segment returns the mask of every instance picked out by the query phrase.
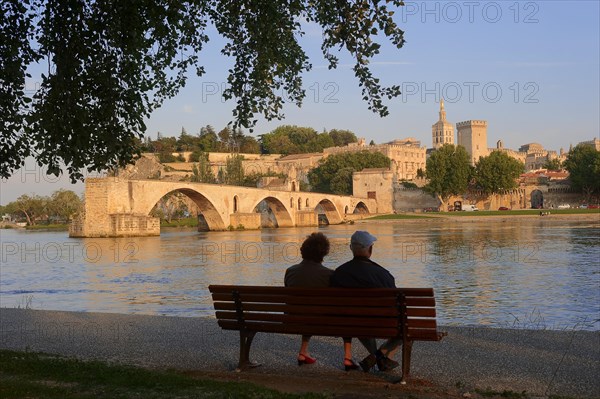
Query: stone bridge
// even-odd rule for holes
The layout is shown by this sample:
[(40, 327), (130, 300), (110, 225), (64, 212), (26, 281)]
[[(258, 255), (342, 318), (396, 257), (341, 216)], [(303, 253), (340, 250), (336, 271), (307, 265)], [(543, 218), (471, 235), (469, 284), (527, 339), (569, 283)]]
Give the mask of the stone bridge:
[(245, 187), (213, 184), (149, 180), (130, 180), (109, 177), (107, 178), (86, 178), (84, 211), (71, 225), (69, 233), (71, 237), (119, 237), (160, 235), (160, 219), (148, 215), (162, 197), (173, 192), (181, 192), (190, 198), (198, 207), (208, 230), (224, 230), (230, 228), (256, 229), (261, 227), (261, 215), (258, 205), (265, 202), (275, 218), (278, 227), (310, 226), (318, 226), (318, 212), (325, 214), (330, 224), (339, 224), (352, 214), (362, 214), (377, 213), (377, 201), (373, 199), (305, 192), (277, 191)]

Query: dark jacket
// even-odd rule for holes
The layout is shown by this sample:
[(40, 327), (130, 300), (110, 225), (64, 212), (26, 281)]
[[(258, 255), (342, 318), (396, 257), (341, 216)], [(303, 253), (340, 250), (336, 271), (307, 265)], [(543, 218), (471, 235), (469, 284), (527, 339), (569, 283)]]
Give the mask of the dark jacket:
[(308, 260), (304, 260), (300, 263), (292, 266), (287, 269), (285, 273), (284, 283), (286, 287), (300, 287), (313, 288), (328, 287), (333, 270), (326, 267), (319, 263)]
[(350, 261), (345, 263), (337, 268), (331, 277), (330, 284), (333, 287), (358, 288), (396, 288), (395, 280), (391, 273), (384, 268), (368, 258), (367, 257), (357, 256)]

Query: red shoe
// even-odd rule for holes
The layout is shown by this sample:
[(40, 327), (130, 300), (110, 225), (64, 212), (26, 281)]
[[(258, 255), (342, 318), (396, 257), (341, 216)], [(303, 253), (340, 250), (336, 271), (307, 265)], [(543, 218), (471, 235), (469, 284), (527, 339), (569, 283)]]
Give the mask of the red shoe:
[(301, 354), (299, 352), (297, 359), (299, 367), (300, 366), (306, 364), (312, 364), (316, 362), (318, 360), (315, 358), (313, 358), (307, 355)]

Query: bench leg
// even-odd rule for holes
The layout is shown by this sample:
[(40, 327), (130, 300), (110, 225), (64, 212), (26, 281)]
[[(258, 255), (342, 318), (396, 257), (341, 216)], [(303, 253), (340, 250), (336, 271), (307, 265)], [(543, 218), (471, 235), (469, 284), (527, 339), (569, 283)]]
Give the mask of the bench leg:
[(250, 349), (253, 339), (255, 335), (255, 332), (248, 332), (240, 331), (240, 354), (238, 367), (235, 371), (239, 372), (245, 369), (250, 368), (257, 367), (261, 365), (260, 363), (252, 362), (249, 359), (249, 355)]
[(402, 350), (402, 371), (401, 384), (405, 384), (409, 377), (410, 371), (410, 366), (413, 340), (407, 340), (403, 343)]

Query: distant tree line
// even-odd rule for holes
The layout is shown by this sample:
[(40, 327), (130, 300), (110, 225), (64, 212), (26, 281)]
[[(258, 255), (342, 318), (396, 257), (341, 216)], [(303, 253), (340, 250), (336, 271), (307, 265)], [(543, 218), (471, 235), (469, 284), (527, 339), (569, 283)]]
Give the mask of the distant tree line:
[(10, 215), (13, 220), (26, 220), (27, 224), (32, 226), (41, 222), (52, 223), (68, 223), (80, 210), (82, 203), (81, 199), (72, 191), (62, 189), (54, 192), (51, 196), (28, 195), (26, 194), (20, 196), (14, 201), (9, 203), (5, 206), (0, 206), (0, 215)]
[[(476, 189), (481, 190), (487, 194), (498, 193), (518, 187), (518, 178), (524, 171), (523, 163), (500, 151), (493, 151), (488, 156), (480, 158), (474, 167), (470, 165), (468, 155), (464, 147), (447, 144), (431, 154), (427, 161), (426, 168), (426, 176), (429, 181), (424, 188), (444, 202), (452, 195), (461, 195), (469, 189)], [(569, 153), (564, 163), (557, 159), (547, 161), (544, 167), (551, 170), (557, 170), (563, 167), (569, 172), (570, 185), (575, 191), (580, 192), (589, 197), (600, 194), (600, 152), (591, 145), (581, 144), (573, 148)]]
[(262, 153), (269, 154), (283, 154), (285, 155), (292, 154), (322, 152), (324, 148), (338, 146), (342, 146), (358, 141), (356, 136), (352, 131), (334, 129), (318, 133), (314, 128), (287, 125), (283, 125), (266, 134), (260, 135), (260, 141)]
[(190, 135), (183, 127), (178, 138), (174, 137), (165, 137), (159, 132), (156, 140), (152, 140), (147, 136), (144, 142), (138, 143), (142, 152), (149, 152), (157, 154), (162, 163), (184, 161), (183, 155), (176, 156), (172, 153), (192, 152), (189, 162), (199, 162), (202, 153), (219, 152), (260, 153), (260, 146), (257, 140), (251, 136), (245, 135), (241, 129), (232, 129), (228, 127), (223, 128), (217, 133), (211, 124), (201, 128), (197, 135)]
[(429, 181), (425, 188), (425, 190), (438, 197), (443, 204), (451, 195), (463, 195), (468, 189), (482, 190), (486, 194), (498, 193), (518, 187), (518, 179), (525, 169), (523, 163), (500, 151), (494, 151), (485, 157), (480, 157), (475, 166), (471, 166), (468, 153), (464, 147), (450, 144), (445, 144), (431, 154), (426, 163), (426, 176)]
[(564, 163), (564, 167), (569, 173), (569, 178), (573, 189), (584, 194), (591, 199), (592, 196), (600, 196), (600, 152), (594, 146), (587, 144), (580, 144), (569, 151), (567, 158)]
[(162, 163), (185, 161), (182, 155), (172, 155), (175, 153), (192, 152), (189, 162), (199, 162), (203, 153), (216, 152), (277, 154), (283, 155), (315, 152), (321, 152), (325, 147), (342, 146), (358, 141), (356, 135), (352, 131), (335, 129), (318, 133), (314, 128), (287, 125), (281, 126), (268, 133), (263, 134), (257, 139), (244, 133), (242, 129), (223, 128), (217, 133), (211, 124), (201, 128), (198, 134), (194, 135), (188, 133), (184, 127), (178, 137), (165, 137), (159, 132), (155, 141), (148, 137), (143, 141), (138, 142), (141, 152), (147, 152), (156, 153)]

